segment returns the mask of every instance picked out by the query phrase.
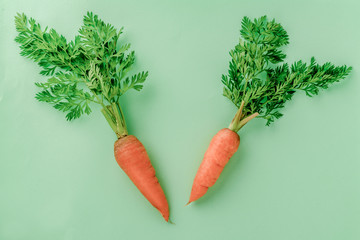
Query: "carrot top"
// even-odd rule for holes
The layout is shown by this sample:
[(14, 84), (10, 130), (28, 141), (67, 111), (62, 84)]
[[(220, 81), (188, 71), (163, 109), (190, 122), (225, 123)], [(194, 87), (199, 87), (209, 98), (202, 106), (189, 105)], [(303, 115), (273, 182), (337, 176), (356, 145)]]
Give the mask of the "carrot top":
[(223, 95), (232, 101), (239, 109), (229, 127), (233, 131), (237, 132), (250, 120), (255, 117), (264, 118), (267, 126), (283, 115), (279, 110), (284, 107), (286, 101), (291, 99), (296, 90), (304, 90), (308, 96), (318, 95), (319, 89), (326, 89), (331, 84), (339, 81), (347, 76), (353, 68), (345, 66), (335, 66), (329, 62), (322, 65), (317, 64), (313, 56), (308, 64), (300, 60), (294, 63), (290, 66), (286, 63), (282, 63), (286, 56), (282, 51), (281, 47), (289, 43), (289, 38), (286, 32), (281, 25), (274, 20), (268, 21), (267, 16), (252, 20), (245, 16), (242, 21), (242, 27), (240, 31), (241, 37), (238, 44), (230, 52), (231, 59), (228, 74), (222, 76), (222, 81), (225, 86), (223, 91)]
[(16, 14), (15, 23), (18, 35), (14, 40), (20, 44), (21, 55), (27, 57), (37, 63), (43, 69), (39, 73), (50, 78), (45, 82), (35, 84), (42, 89), (35, 97), (40, 101), (50, 103), (55, 108), (66, 113), (66, 119), (70, 121), (79, 117), (84, 113), (91, 114), (90, 103), (96, 103), (101, 105), (103, 114), (118, 138), (127, 134), (125, 119), (118, 99), (128, 90), (133, 88), (138, 91), (142, 89), (142, 84), (148, 76), (148, 72), (141, 72), (129, 77), (128, 73), (135, 60), (134, 50), (129, 52), (130, 44), (119, 44), (118, 41), (123, 29), (117, 30), (111, 25), (105, 23), (89, 11), (83, 18), (83, 24), (74, 40), (69, 42), (63, 36), (58, 34), (55, 30), (46, 27), (43, 31), (33, 18), (28, 19), (24, 14)]

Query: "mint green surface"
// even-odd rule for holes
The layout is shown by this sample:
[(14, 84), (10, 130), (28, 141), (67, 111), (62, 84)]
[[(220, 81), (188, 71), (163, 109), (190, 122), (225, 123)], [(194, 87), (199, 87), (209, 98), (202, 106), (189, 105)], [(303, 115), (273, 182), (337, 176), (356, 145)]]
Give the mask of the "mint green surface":
[[(360, 61), (360, 1), (137, 1), (51, 1), (47, 0), (37, 1), (0, 0), (0, 240), (94, 240), (171, 239), (318, 240), (356, 240), (360, 239)], [(16, 34), (13, 19), (16, 12), (22, 12), (57, 30), (69, 39), (73, 38), (82, 22), (82, 17), (89, 9), (117, 27), (125, 26), (123, 40), (131, 43), (137, 57), (136, 69), (148, 69), (149, 76), (142, 92), (129, 91), (121, 100), (130, 133), (136, 135), (146, 147), (170, 204), (172, 225), (165, 223), (158, 212), (148, 203), (118, 166), (113, 157), (113, 144), (116, 137), (96, 106), (92, 114), (72, 122), (65, 121), (64, 114), (33, 98), (38, 89), (33, 82), (43, 80), (35, 63), (20, 56), (18, 46), (13, 40)], [(239, 150), (231, 160), (217, 183), (202, 200), (186, 207), (193, 179), (211, 138), (220, 128), (227, 127), (237, 109), (222, 94), (221, 74), (226, 73), (229, 59), (228, 51), (236, 44), (239, 37), (240, 22), (243, 16), (257, 17), (266, 15), (279, 21), (289, 33), (290, 43), (285, 49), (289, 62), (300, 59), (309, 61), (312, 55), (320, 62), (329, 61), (339, 65), (346, 64), (354, 67), (352, 74), (344, 81), (310, 99), (300, 92), (287, 104), (282, 118), (268, 128), (262, 119), (255, 119), (240, 131), (241, 141)]]

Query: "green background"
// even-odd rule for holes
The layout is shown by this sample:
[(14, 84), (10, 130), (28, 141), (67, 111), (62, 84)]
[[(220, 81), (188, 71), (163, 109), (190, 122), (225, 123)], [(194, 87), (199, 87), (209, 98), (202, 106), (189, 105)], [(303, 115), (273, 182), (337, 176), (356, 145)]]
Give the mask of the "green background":
[[(0, 0), (0, 233), (0, 240), (28, 240), (171, 239), (322, 240), (360, 240), (360, 115), (359, 111), (360, 19), (358, 1), (172, 1), (72, 1), (34, 1)], [(147, 69), (150, 74), (141, 92), (130, 91), (121, 100), (130, 133), (136, 135), (146, 147), (170, 204), (173, 225), (165, 223), (158, 212), (147, 202), (117, 165), (112, 154), (115, 136), (95, 105), (92, 114), (72, 122), (65, 121), (64, 114), (33, 98), (38, 89), (33, 82), (44, 80), (39, 74), (39, 69), (33, 62), (20, 56), (18, 46), (13, 40), (16, 35), (13, 19), (16, 12), (23, 12), (39, 21), (43, 25), (53, 27), (69, 39), (73, 38), (82, 23), (82, 16), (90, 9), (102, 19), (124, 29), (123, 41), (131, 43), (137, 58), (134, 70)], [(232, 103), (222, 96), (221, 74), (226, 73), (229, 59), (228, 52), (238, 41), (242, 16), (257, 17), (267, 14), (281, 23), (290, 35), (290, 45), (284, 48), (289, 63), (299, 59), (308, 60), (314, 55), (320, 63), (330, 61), (339, 65), (346, 64), (354, 67), (352, 74), (341, 83), (313, 98), (309, 98), (301, 91), (283, 109), (284, 116), (268, 128), (262, 119), (255, 119), (240, 131), (241, 141), (239, 150), (231, 160), (217, 183), (202, 200), (185, 208), (195, 174), (211, 138), (220, 128), (227, 127), (236, 111)]]

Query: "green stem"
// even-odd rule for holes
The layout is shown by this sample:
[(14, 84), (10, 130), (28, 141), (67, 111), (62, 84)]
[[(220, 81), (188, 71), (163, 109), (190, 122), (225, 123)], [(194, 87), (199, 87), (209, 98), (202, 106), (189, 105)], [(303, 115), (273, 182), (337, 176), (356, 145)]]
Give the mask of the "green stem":
[(236, 113), (233, 119), (228, 128), (231, 130), (235, 131), (239, 122), (240, 122), (242, 115), (243, 108), (245, 103), (246, 102), (242, 101), (240, 107)]
[(257, 112), (255, 113), (254, 113), (251, 115), (243, 119), (239, 122), (239, 127), (238, 131), (239, 130), (247, 123), (251, 120), (259, 115), (259, 113)]
[(111, 115), (110, 115), (108, 110), (106, 108), (102, 108), (104, 109), (101, 109), (101, 111), (103, 114), (105, 118), (114, 132), (116, 133), (117, 131), (116, 123), (114, 123), (114, 121), (112, 119)]
[(110, 126), (117, 136), (118, 139), (127, 136), (128, 134), (124, 117), (120, 106), (119, 103), (114, 103), (114, 102), (109, 105), (104, 107), (101, 111), (108, 122)]
[(120, 104), (117, 104), (118, 108), (120, 111), (122, 122), (125, 129), (126, 131), (126, 135), (127, 133), (127, 128), (125, 118), (122, 110)]
[(244, 101), (242, 101), (241, 105), (235, 116), (230, 124), (228, 128), (233, 131), (236, 132), (237, 132), (247, 123), (251, 120), (259, 115), (259, 113), (257, 112), (245, 117), (246, 116), (243, 112), (244, 105)]
[(248, 78), (245, 78), (245, 82), (242, 96), (244, 97), (245, 95), (246, 90), (247, 86), (247, 84), (249, 80)]
[(127, 135), (127, 131), (124, 117), (121, 110), (119, 109), (121, 109), (118, 103), (113, 103), (111, 104), (116, 120), (118, 133), (120, 133), (122, 135)]
[(91, 91), (94, 95), (98, 101), (98, 103), (102, 105), (103, 108), (107, 108), (106, 107), (103, 103), (103, 100), (99, 98), (97, 94), (96, 94), (94, 90), (91, 90)]

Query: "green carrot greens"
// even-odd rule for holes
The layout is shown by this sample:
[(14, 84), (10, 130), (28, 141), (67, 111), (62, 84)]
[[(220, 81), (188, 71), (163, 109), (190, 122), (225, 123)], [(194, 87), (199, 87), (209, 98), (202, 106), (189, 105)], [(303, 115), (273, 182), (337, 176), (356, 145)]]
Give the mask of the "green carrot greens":
[(134, 89), (138, 91), (142, 89), (142, 84), (148, 76), (148, 72), (141, 72), (132, 76), (127, 76), (129, 71), (135, 60), (134, 50), (129, 52), (130, 44), (120, 44), (119, 39), (123, 29), (117, 30), (112, 25), (105, 23), (89, 11), (83, 20), (83, 24), (74, 40), (69, 42), (63, 36), (58, 34), (55, 30), (46, 28), (42, 30), (39, 24), (32, 18), (28, 19), (24, 14), (16, 14), (15, 23), (18, 35), (14, 40), (20, 44), (21, 55), (27, 57), (37, 63), (41, 68), (41, 74), (49, 77), (45, 83), (36, 83), (42, 90), (36, 94), (36, 100), (49, 103), (55, 108), (66, 113), (66, 120), (72, 120), (78, 118), (84, 113), (91, 114), (90, 102), (102, 105), (102, 112), (111, 127), (118, 137), (127, 135), (127, 131), (124, 116), (120, 106), (119, 99), (127, 90)]
[(247, 122), (255, 117), (265, 118), (267, 126), (283, 115), (279, 110), (284, 107), (285, 102), (291, 99), (296, 90), (303, 90), (309, 96), (317, 95), (320, 89), (326, 89), (331, 84), (345, 78), (350, 72), (352, 68), (345, 66), (335, 66), (329, 62), (319, 65), (312, 57), (309, 64), (302, 61), (298, 61), (289, 66), (287, 63), (282, 63), (286, 56), (280, 48), (289, 43), (289, 38), (286, 32), (281, 25), (273, 20), (269, 21), (266, 16), (251, 21), (248, 17), (244, 17), (242, 21), (241, 37), (238, 44), (230, 52), (231, 59), (228, 74), (222, 76), (222, 81), (225, 86), (223, 92), (224, 96), (231, 100), (239, 109), (229, 127), (232, 131), (238, 132)]

